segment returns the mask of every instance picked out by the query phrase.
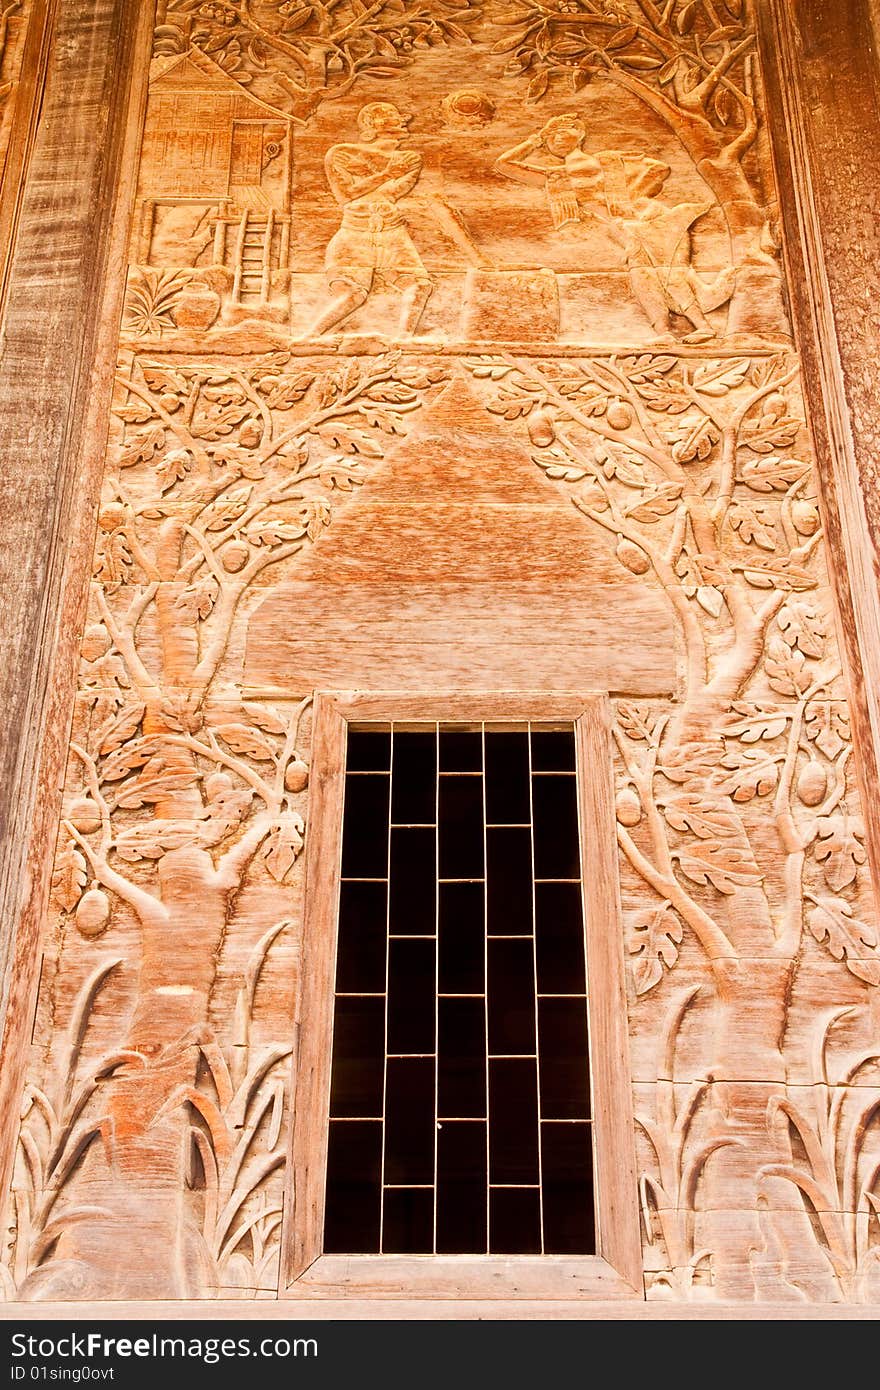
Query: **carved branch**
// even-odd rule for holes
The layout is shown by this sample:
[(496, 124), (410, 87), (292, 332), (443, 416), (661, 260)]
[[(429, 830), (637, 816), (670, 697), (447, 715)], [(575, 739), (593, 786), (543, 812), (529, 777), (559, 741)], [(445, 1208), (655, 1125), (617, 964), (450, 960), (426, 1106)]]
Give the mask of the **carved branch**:
[[(142, 698), (146, 701), (154, 703), (160, 702), (162, 698), (162, 690), (146, 667), (137, 651), (133, 638), (133, 631), (126, 631), (117, 621), (110, 608), (102, 588), (96, 586), (96, 599), (103, 620), (126, 666), (129, 676)], [(159, 586), (151, 586), (153, 591), (149, 598), (153, 598)], [(149, 599), (144, 598), (144, 609)]]
[(88, 860), (95, 878), (106, 888), (114, 892), (132, 907), (144, 924), (159, 930), (171, 919), (168, 910), (159, 899), (128, 879), (111, 867), (103, 851), (96, 852), (70, 821), (64, 821), (65, 828), (82, 849)]
[(675, 875), (665, 875), (640, 851), (625, 828), (618, 826), (617, 833), (618, 843), (635, 871), (653, 888), (660, 898), (666, 898), (691, 928), (714, 968), (736, 955), (732, 943), (720, 927), (688, 894)]

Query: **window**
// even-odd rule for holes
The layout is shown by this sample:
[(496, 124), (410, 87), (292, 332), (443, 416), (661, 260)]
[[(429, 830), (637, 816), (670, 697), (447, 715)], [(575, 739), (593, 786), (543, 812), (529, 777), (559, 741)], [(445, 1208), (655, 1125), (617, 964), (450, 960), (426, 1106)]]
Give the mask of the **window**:
[(291, 1184), (285, 1234), (289, 1291), (299, 1296), (364, 1292), (472, 1297), (634, 1296), (641, 1282), (606, 703), (603, 698), (513, 697), (428, 698), (330, 695), (316, 699), (298, 1044), (294, 1072)]

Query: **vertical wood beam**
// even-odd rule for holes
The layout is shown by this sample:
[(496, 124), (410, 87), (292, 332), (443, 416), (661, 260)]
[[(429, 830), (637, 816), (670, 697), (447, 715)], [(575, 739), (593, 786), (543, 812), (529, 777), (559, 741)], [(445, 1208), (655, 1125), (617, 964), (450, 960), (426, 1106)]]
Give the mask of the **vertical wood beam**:
[(56, 0), (42, 91), (19, 93), (21, 103), (39, 107), (20, 190), (8, 268), (0, 354), (0, 705), (0, 1020), (0, 1196), (6, 1194), (39, 967), (39, 947), (72, 711), (79, 639), (83, 621), (125, 273), (127, 239), (145, 100), (154, 7), (152, 0)]
[(842, 632), (869, 856), (876, 893), (880, 894), (880, 396), (876, 365), (880, 352), (880, 220), (876, 211), (880, 189), (880, 75), (876, 47), (877, 0), (758, 0), (757, 13), (770, 131), (780, 199), (791, 306), (815, 444), (829, 563)]

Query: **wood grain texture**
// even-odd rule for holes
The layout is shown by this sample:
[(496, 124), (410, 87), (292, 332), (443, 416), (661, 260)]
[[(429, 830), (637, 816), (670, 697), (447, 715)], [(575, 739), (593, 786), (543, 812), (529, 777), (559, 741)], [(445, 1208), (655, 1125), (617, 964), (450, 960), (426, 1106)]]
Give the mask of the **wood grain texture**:
[(784, 229), (789, 291), (811, 410), (810, 421), (818, 457), (829, 461), (818, 477), (848, 677), (874, 884), (880, 883), (880, 695), (880, 519), (874, 463), (879, 435), (875, 386), (864, 365), (876, 352), (879, 328), (876, 314), (878, 233), (872, 206), (878, 177), (877, 150), (880, 137), (880, 80), (868, 6), (861, 0), (842, 5), (765, 3), (757, 9), (772, 119), (771, 132)]
[(619, 875), (614, 844), (616, 817), (614, 808), (610, 710), (606, 699), (588, 701), (576, 724), (579, 767), (579, 789), (583, 847), (584, 910), (588, 971), (591, 1062), (595, 1101), (595, 1140), (599, 1252), (634, 1288), (642, 1289), (641, 1241), (634, 1197), (638, 1187), (633, 1150), (628, 1140), (633, 1128), (629, 1077), (631, 1073), (625, 1024), (626, 1005)]
[[(505, 0), (446, 7), (418, 0), (338, 7), (339, 72), (314, 13), (301, 17), (292, 57), (281, 0), (248, 12), (167, 0), (157, 29), (141, 149), (130, 243), (105, 276), (125, 302), (121, 324), (90, 325), (91, 341), (119, 346), (111, 405), (96, 391), (84, 475), (107, 443), (90, 587), (83, 562), (95, 494), (84, 487), (58, 666), (69, 673), (87, 602), (77, 678), (54, 681), (45, 787), (65, 786), (56, 855), (49, 865), (56, 804), (45, 795), (31, 861), (52, 886), (35, 1012), (36, 913), (21, 934), (14, 1016), (35, 1038), (30, 1058), (15, 1038), (6, 1113), (22, 1115), (12, 1186), (14, 1232), (0, 1265), (7, 1294), (31, 1301), (272, 1297), (294, 1202), (305, 1206), (289, 1308), (309, 1282), (327, 1307), (341, 1279), (354, 1305), (358, 1270), (318, 1256), (337, 829), (321, 840), (342, 719), (522, 719), (525, 697), (548, 719), (583, 717), (582, 746), (603, 770), (584, 815), (595, 830), (590, 958), (608, 971), (593, 1067), (613, 1096), (601, 1119), (602, 1250), (638, 1304), (637, 1218), (646, 1297), (676, 1305), (877, 1303), (879, 937), (872, 888), (871, 686), (857, 650), (873, 625), (868, 516), (855, 483), (830, 493), (812, 369), (805, 403), (787, 317), (769, 134), (801, 79), (794, 69), (776, 86), (769, 54), (770, 121), (750, 9), (700, 0), (553, 11), (523, 0), (530, 23), (505, 55)], [(37, 602), (21, 575), (10, 611), (29, 641)], [(333, 683), (337, 733), (323, 735), (309, 698)], [(572, 689), (611, 693), (612, 788), (605, 723)], [(301, 1034), (293, 1108), (287, 1085), (298, 997)], [(46, 478), (25, 497), (44, 526), (51, 488)], [(388, 1278), (404, 1299), (414, 1274), (395, 1264)], [(285, 1166), (292, 1119), (295, 1189)]]
[(283, 1287), (299, 1279), (320, 1255), (322, 1246), (334, 998), (339, 877), (341, 856), (347, 725), (334, 698), (318, 694), (315, 701), (312, 757), (317, 768), (310, 795), (312, 833), (309, 837), (305, 869), (302, 966), (291, 1087), (292, 1121), (286, 1196), (287, 1217), (282, 1268)]
[[(291, 1299), (258, 1302), (260, 1320), (288, 1323), (292, 1318), (309, 1322), (344, 1320), (486, 1320), (559, 1319), (583, 1321), (743, 1321), (809, 1320), (834, 1321), (876, 1320), (876, 1313), (871, 1309), (832, 1303), (825, 1304), (684, 1302), (650, 1303), (624, 1299), (607, 1302), (587, 1300), (528, 1300), (392, 1299), (347, 1297), (338, 1300)], [(117, 1320), (174, 1321), (196, 1318), (209, 1322), (247, 1322), (253, 1318), (254, 1305), (224, 1298), (210, 1301), (199, 1300), (97, 1303), (72, 1302), (40, 1304), (8, 1304), (0, 1306), (0, 1320), (55, 1321), (95, 1317), (110, 1323)]]
[[(112, 342), (119, 321), (127, 226), (133, 192), (132, 173), (145, 94), (142, 60), (152, 21), (148, 7), (63, 5), (50, 32), (30, 31), (27, 59), (32, 80), (42, 82), (40, 62), (48, 62), (38, 131), (29, 128), (30, 149), (7, 279), (0, 380), (4, 417), (4, 466), (0, 490), (21, 524), (4, 530), (0, 559), (4, 599), (2, 613), (3, 686), (6, 714), (0, 743), (7, 794), (0, 809), (0, 894), (3, 1048), (0, 1169), (6, 1191), (40, 962), (39, 945), (67, 746), (74, 672), (84, 612), (83, 577), (93, 542), (114, 352)], [(48, 269), (44, 242), (49, 229), (59, 253)], [(19, 103), (16, 121), (34, 120), (26, 102)], [(44, 403), (35, 416), (33, 401)]]

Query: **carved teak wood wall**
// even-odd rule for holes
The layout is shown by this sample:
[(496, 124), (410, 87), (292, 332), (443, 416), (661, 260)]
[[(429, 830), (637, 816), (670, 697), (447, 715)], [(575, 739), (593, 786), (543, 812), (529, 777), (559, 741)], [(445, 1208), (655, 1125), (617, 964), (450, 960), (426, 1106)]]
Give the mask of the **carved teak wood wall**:
[[(10, 1300), (277, 1297), (298, 973), (314, 691), (610, 692), (638, 1187), (646, 1299), (867, 1304), (880, 1298), (880, 956), (832, 592), (781, 257), (780, 226), (752, 14), (746, 0), (377, 0), (166, 1), (158, 7), (91, 582), (0, 1275)], [(13, 83), (27, 6), (0, 5), (0, 100)]]

